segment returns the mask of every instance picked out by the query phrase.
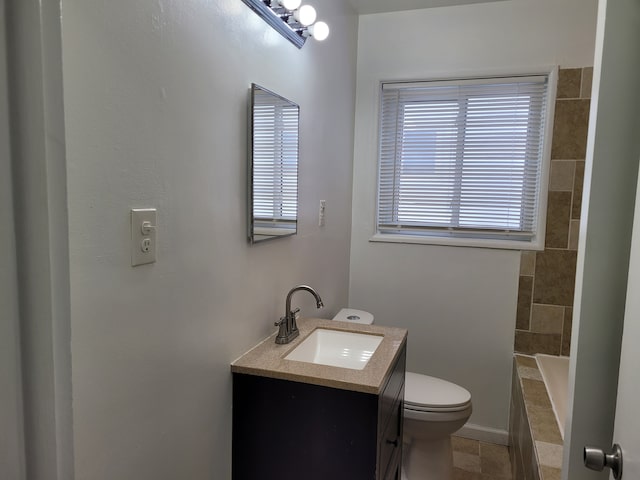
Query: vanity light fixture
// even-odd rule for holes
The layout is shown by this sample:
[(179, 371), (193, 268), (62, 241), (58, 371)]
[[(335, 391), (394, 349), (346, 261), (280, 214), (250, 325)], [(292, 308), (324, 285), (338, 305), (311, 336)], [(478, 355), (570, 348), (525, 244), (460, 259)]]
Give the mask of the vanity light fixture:
[(299, 8), (302, 0), (273, 0), (272, 4), (272, 8), (276, 8), (280, 6), (291, 12), (292, 12)]
[(324, 22), (320, 21), (316, 22), (316, 10), (310, 5), (301, 5), (302, 0), (241, 0), (273, 28), (299, 48), (303, 46), (307, 38), (312, 36), (319, 41), (325, 40), (329, 34), (329, 26)]

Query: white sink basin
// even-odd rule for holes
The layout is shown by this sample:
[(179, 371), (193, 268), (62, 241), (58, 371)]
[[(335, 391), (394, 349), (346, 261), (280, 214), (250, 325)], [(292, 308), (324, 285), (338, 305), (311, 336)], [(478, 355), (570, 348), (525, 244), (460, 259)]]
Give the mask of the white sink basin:
[(315, 330), (291, 352), (284, 359), (340, 367), (360, 370), (364, 368), (384, 337), (377, 335), (332, 330), (319, 328)]

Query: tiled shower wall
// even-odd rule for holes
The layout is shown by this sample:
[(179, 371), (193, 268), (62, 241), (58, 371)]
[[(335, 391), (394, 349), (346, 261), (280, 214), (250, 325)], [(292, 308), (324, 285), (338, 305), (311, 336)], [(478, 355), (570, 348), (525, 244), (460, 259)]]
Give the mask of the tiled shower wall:
[(592, 67), (571, 69), (560, 69), (553, 132), (546, 227), (545, 251), (523, 251), (520, 270), (515, 340), (515, 351), (521, 353), (544, 353), (556, 355), (569, 355), (578, 238), (591, 90)]
[(563, 440), (554, 413), (550, 399), (535, 359), (526, 356), (514, 355), (514, 361), (509, 430), (509, 451), (512, 469), (512, 480), (560, 480), (563, 454)]

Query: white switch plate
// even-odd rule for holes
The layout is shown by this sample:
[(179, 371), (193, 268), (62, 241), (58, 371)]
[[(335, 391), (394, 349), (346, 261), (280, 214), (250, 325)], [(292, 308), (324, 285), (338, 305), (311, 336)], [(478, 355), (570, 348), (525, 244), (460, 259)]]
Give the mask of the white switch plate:
[(131, 265), (135, 266), (152, 263), (156, 262), (157, 230), (156, 226), (157, 212), (156, 208), (136, 208), (131, 210)]
[(325, 225), (325, 216), (326, 204), (326, 200), (320, 200), (319, 209), (318, 226), (322, 227), (323, 226)]

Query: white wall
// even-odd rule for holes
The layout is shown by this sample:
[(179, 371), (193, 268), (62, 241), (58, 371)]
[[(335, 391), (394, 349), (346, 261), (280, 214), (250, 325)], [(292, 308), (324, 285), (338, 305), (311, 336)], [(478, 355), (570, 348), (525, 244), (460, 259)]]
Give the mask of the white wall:
[(478, 73), (507, 73), (556, 64), (564, 68), (593, 65), (593, 57), (597, 0), (514, 0), (500, 2), (416, 11), (361, 16), (359, 26), (351, 258), (349, 305), (374, 312), (379, 323), (409, 328), (408, 369), (443, 377), (467, 387), (473, 395), (474, 412), (470, 422), (481, 429), (505, 431), (507, 426), (520, 252), (453, 247), (368, 243), (374, 228), (377, 153), (377, 111), (379, 82), (383, 80), (422, 79)]
[[(230, 479), (231, 451), (231, 387), (230, 362), (274, 330), (273, 322), (283, 314), (286, 291), (298, 283), (309, 283), (321, 294), (327, 307), (319, 313), (328, 316), (347, 303), (349, 251), (357, 18), (341, 0), (315, 2), (319, 14), (331, 25), (331, 36), (323, 43), (310, 41), (300, 51), (271, 29), (239, 0), (202, 1), (128, 0), (62, 0), (63, 61), (68, 162), (75, 472), (80, 479)], [(298, 103), (301, 107), (299, 207), (299, 235), (249, 247), (246, 238), (247, 99), (250, 82), (256, 82)], [(130, 207), (158, 207), (158, 263), (135, 268), (130, 267), (129, 214)], [(305, 315), (317, 313), (311, 296), (299, 294), (294, 299)], [(327, 199), (326, 227), (317, 227), (318, 200)]]

